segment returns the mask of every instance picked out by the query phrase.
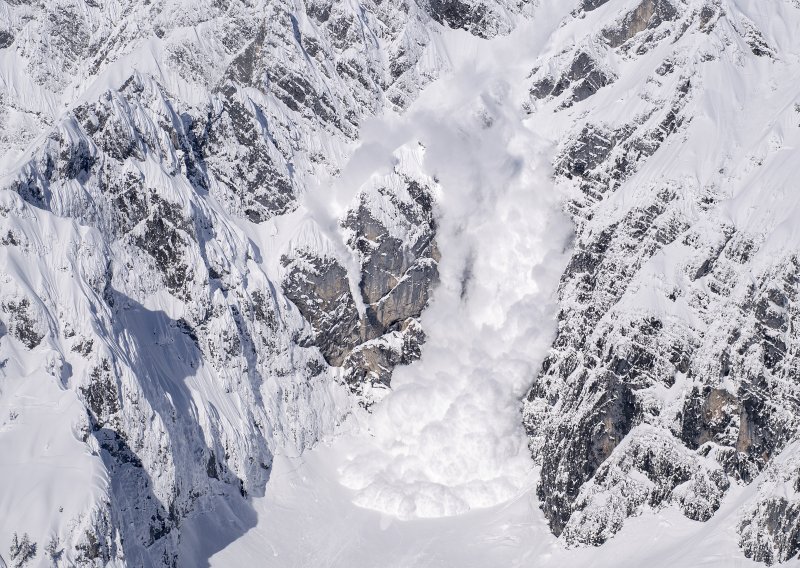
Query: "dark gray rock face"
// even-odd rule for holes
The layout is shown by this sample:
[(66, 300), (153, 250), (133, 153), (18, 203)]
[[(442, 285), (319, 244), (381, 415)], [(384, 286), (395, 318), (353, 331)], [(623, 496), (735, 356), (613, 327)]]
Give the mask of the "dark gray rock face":
[(372, 213), (367, 195), (362, 198), (357, 209), (349, 213), (344, 222), (345, 227), (352, 231), (351, 246), (358, 251), (361, 257), (362, 278), (360, 286), (362, 296), (367, 307), (367, 321), (370, 328), (366, 333), (368, 340), (381, 335), (384, 330), (393, 330), (409, 318), (418, 317), (429, 296), (430, 286), (439, 278), (436, 264), (438, 257), (435, 241), (435, 226), (432, 197), (429, 189), (414, 180), (404, 180), (409, 201), (405, 201), (387, 190), (379, 190), (378, 195), (389, 200), (398, 217), (391, 221), (403, 223), (419, 232), (406, 242), (390, 234), (387, 228)]
[[(534, 100), (560, 98), (561, 106), (566, 108), (589, 98), (599, 91), (617, 80), (614, 66), (609, 65), (610, 50), (619, 49), (620, 53), (627, 55), (643, 54), (666, 37), (672, 36), (675, 41), (686, 30), (665, 24), (676, 22), (679, 12), (672, 0), (643, 0), (637, 7), (606, 25), (601, 32), (565, 50), (546, 65), (532, 70), (533, 81), (529, 93)], [(582, 3), (582, 10), (590, 12), (606, 3), (587, 0)]]
[(0, 49), (6, 48), (12, 44), (14, 40), (14, 36), (11, 32), (4, 30), (0, 30)]
[(442, 24), (454, 28), (467, 30), (481, 37), (486, 37), (487, 31), (484, 27), (487, 16), (487, 11), (491, 9), (486, 4), (467, 2), (460, 0), (431, 0), (429, 3), (429, 12), (433, 19)]
[(359, 341), (361, 334), (361, 323), (355, 302), (351, 294), (346, 270), (334, 259), (317, 257), (310, 250), (298, 253), (294, 261), (285, 256), (282, 260), (289, 270), (283, 284), (284, 293), (297, 306), (301, 313), (312, 325), (314, 332), (314, 344), (318, 346), (327, 362), (334, 366), (340, 366), (346, 356)]
[[(674, 194), (665, 189), (659, 194), (652, 195), (650, 204), (642, 203), (620, 221), (588, 235), (586, 241), (579, 240), (562, 282), (562, 294), (568, 299), (559, 316), (559, 331), (551, 353), (529, 395), (529, 402), (543, 402), (559, 408), (558, 414), (569, 418), (546, 425), (533, 422), (542, 418), (533, 412), (527, 416), (529, 433), (544, 442), (540, 449), (543, 467), (539, 495), (554, 532), (559, 535), (566, 526), (580, 490), (638, 421), (635, 417), (640, 411), (634, 393), (655, 380), (669, 386), (684, 347), (680, 342), (665, 345), (661, 336), (663, 325), (657, 318), (600, 325), (605, 313), (620, 297), (639, 263), (643, 263), (661, 247), (673, 241), (687, 225), (675, 216)], [(636, 170), (636, 162), (655, 152), (647, 126), (626, 125), (611, 133), (592, 126), (584, 127), (575, 141), (568, 141), (556, 162), (557, 175), (576, 181), (580, 196), (569, 208), (578, 216), (602, 199), (602, 194)], [(638, 339), (636, 343), (627, 340), (610, 346), (607, 338), (614, 336), (613, 330)], [(675, 354), (672, 361), (662, 361), (662, 351)], [(638, 152), (643, 157), (633, 161)]]
[[(798, 522), (800, 511), (796, 496), (800, 489), (800, 478), (796, 456), (778, 456), (765, 473), (766, 478), (759, 492), (759, 498), (744, 511), (738, 526), (740, 538), (739, 543), (749, 558), (769, 565), (786, 562), (796, 559), (800, 545), (800, 526)], [(797, 450), (795, 441), (787, 449), (789, 453)]]
[(476, 0), (420, 0), (420, 3), (434, 21), (451, 28), (465, 30), (478, 37), (485, 38), (490, 38), (500, 34), (509, 32), (511, 27), (506, 14), (508, 11), (525, 13), (535, 5), (529, 0), (523, 0), (515, 2)]
[(26, 297), (22, 297), (17, 300), (7, 300), (0, 305), (0, 309), (6, 315), (8, 323), (7, 326), (9, 333), (23, 343), (28, 349), (32, 349), (40, 344), (45, 335), (44, 327), (38, 320), (32, 311), (31, 301)]
[[(541, 436), (542, 476), (539, 495), (554, 532), (560, 534), (572, 516), (581, 489), (634, 426), (644, 410), (634, 394), (654, 383), (670, 386), (679, 367), (685, 365), (685, 342), (664, 332), (659, 319), (607, 320), (608, 311), (625, 291), (625, 285), (634, 275), (637, 267), (664, 245), (674, 241), (685, 227), (685, 222), (675, 218), (673, 194), (666, 192), (652, 196), (652, 203), (632, 210), (620, 221), (592, 235), (585, 242), (579, 241), (562, 283), (562, 294), (570, 298), (559, 317), (559, 332), (549, 356), (529, 396), (529, 401), (551, 405), (568, 418), (542, 428), (541, 417), (533, 412), (528, 416), (529, 431), (534, 438)], [(605, 139), (599, 144), (579, 144), (579, 152), (563, 163), (566, 172), (583, 170), (599, 156), (607, 155), (611, 144)], [(587, 199), (593, 201), (596, 195), (585, 181), (580, 185)], [(599, 535), (580, 537), (579, 541), (600, 544)], [(584, 205), (572, 205), (575, 212), (585, 212)], [(587, 157), (583, 152), (587, 145), (595, 150)], [(578, 177), (588, 180), (584, 172)]]
[(421, 347), (425, 339), (424, 331), (416, 318), (407, 318), (398, 328), (374, 339), (358, 345), (349, 353), (343, 364), (347, 370), (346, 379), (352, 390), (357, 393), (363, 393), (367, 385), (372, 386), (387, 387), (391, 386), (391, 378), (394, 368), (399, 365), (407, 365), (418, 359), (421, 355)]
[[(741, 511), (740, 543), (746, 556), (768, 562), (785, 561), (800, 552), (796, 535), (798, 498), (794, 492), (781, 493), (794, 482), (798, 425), (795, 335), (793, 331), (800, 267), (792, 250), (769, 257), (759, 253), (766, 237), (753, 228), (744, 229), (719, 213), (722, 189), (710, 182), (705, 185), (678, 180), (667, 165), (682, 160), (680, 146), (703, 134), (693, 109), (704, 88), (702, 67), (690, 77), (678, 48), (652, 68), (640, 91), (641, 104), (630, 115), (595, 121), (592, 101), (609, 91), (602, 104), (610, 104), (620, 77), (590, 92), (579, 85), (594, 71), (614, 68), (606, 61), (632, 61), (670, 45), (709, 36), (726, 45), (737, 44), (736, 55), (754, 60), (765, 56), (748, 38), (763, 37), (745, 17), (728, 26), (715, 3), (689, 10), (683, 3), (646, 1), (610, 22), (598, 24), (601, 33), (575, 42), (578, 46), (543, 62), (531, 75), (531, 98), (538, 111), (580, 114), (554, 159), (554, 178), (569, 194), (567, 207), (578, 227), (573, 256), (561, 280), (558, 333), (525, 402), (524, 416), (533, 456), (542, 466), (538, 495), (552, 530), (568, 544), (601, 544), (615, 535), (628, 517), (671, 504), (689, 518), (704, 521), (715, 514), (731, 485), (759, 482), (758, 497)], [(601, 3), (585, 3), (584, 12), (596, 9)]]
[(424, 334), (417, 320), (422, 313), (437, 282), (439, 253), (435, 241), (436, 230), (431, 189), (419, 181), (401, 176), (405, 192), (397, 192), (378, 187), (377, 193), (392, 213), (389, 219), (407, 229), (405, 240), (393, 234), (377, 217), (375, 207), (368, 194), (363, 195), (357, 208), (349, 213), (343, 224), (352, 232), (351, 246), (360, 253), (362, 276), (360, 289), (366, 309), (364, 336), (365, 344), (345, 362), (350, 384), (357, 385), (366, 376), (371, 383), (388, 386), (393, 361), (406, 364), (419, 357), (420, 349)]
[(596, 9), (605, 4), (609, 0), (583, 0), (581, 4), (581, 8), (586, 11), (591, 11)]
[[(424, 335), (417, 321), (437, 280), (431, 190), (410, 179), (392, 213), (413, 238), (392, 233), (380, 222), (354, 227), (355, 238), (372, 239), (381, 251), (363, 262), (366, 314), (359, 314), (343, 266), (315, 251), (287, 260), (284, 290), (265, 273), (262, 254), (242, 230), (293, 212), (303, 183), (322, 173), (334, 174), (361, 121), (390, 104), (402, 109), (444, 65), (433, 56), (433, 70), (416, 66), (436, 26), (415, 4), (373, 6), (369, 13), (338, 2), (311, 3), (307, 15), (284, 3), (271, 4), (266, 15), (250, 4), (233, 1), (181, 15), (168, 3), (131, 3), (123, 13), (139, 26), (109, 26), (91, 5), (75, 15), (66, 8), (48, 20), (47, 7), (31, 6), (25, 16), (55, 27), (50, 41), (27, 44), (43, 99), (64, 87), (72, 78), (43, 76), (61, 63), (66, 75), (79, 68), (89, 83), (125, 53), (151, 41), (161, 50), (152, 68), (164, 75), (133, 72), (116, 87), (92, 94), (42, 127), (43, 137), (4, 182), (1, 243), (35, 267), (45, 226), (71, 227), (64, 255), (71, 269), (50, 262), (49, 271), (73, 270), (78, 293), (61, 297), (17, 285), (0, 272), (0, 335), (33, 350), (47, 347), (82, 360), (89, 372), (55, 374), (86, 406), (86, 444), (94, 443), (108, 475), (108, 496), (84, 514), (72, 558), (103, 563), (124, 558), (133, 565), (177, 565), (182, 523), (195, 512), (213, 509), (219, 499), (246, 505), (243, 497), (263, 491), (275, 446), (301, 451), (336, 423), (340, 407), (312, 408), (310, 403), (373, 383), (388, 386), (393, 367), (417, 359)], [(192, 397), (189, 377), (239, 410), (236, 417)], [(0, 38), (4, 49), (17, 49), (16, 27)], [(1, 133), (3, 152), (12, 141), (22, 146), (26, 139)], [(346, 387), (326, 363), (346, 368)], [(3, 92), (3, 106), (25, 104)], [(168, 306), (178, 317), (143, 305)], [(204, 93), (198, 99), (182, 100), (186, 92)], [(38, 227), (20, 222), (46, 218)], [(205, 44), (193, 43), (198, 28)], [(77, 65), (92, 54), (86, 69)]]
[(600, 63), (589, 54), (580, 50), (575, 55), (573, 60), (560, 77), (545, 76), (535, 82), (530, 91), (531, 95), (539, 100), (548, 97), (557, 97), (571, 87), (571, 95), (567, 101), (567, 105), (581, 101), (591, 96), (601, 88), (613, 82), (615, 78), (610, 71), (603, 69)]
[(663, 22), (675, 20), (678, 15), (678, 10), (670, 0), (643, 0), (635, 9), (627, 14), (616, 25), (606, 28), (603, 32), (603, 36), (612, 48), (619, 47), (638, 34), (646, 30), (656, 30)]
[(632, 436), (623, 441), (620, 450), (604, 461), (580, 492), (575, 512), (562, 533), (568, 542), (598, 546), (620, 530), (626, 517), (634, 514), (642, 507), (656, 508), (673, 502), (688, 518), (699, 521), (706, 521), (715, 513), (731, 483), (719, 467), (707, 469), (700, 458), (686, 454), (680, 444), (673, 438), (645, 426), (639, 426)]
[[(219, 114), (210, 114), (206, 124), (201, 123), (195, 126), (193, 140), (202, 157), (202, 166), (226, 191), (227, 200), (250, 221), (259, 223), (292, 210), (295, 206), (295, 192), (288, 163), (273, 140), (269, 136), (263, 117), (265, 112), (253, 102), (245, 104), (236, 97), (236, 89), (229, 84), (221, 89), (222, 103)], [(234, 139), (238, 145), (234, 149), (230, 144)]]
[[(344, 217), (343, 226), (351, 236), (348, 244), (360, 256), (359, 291), (364, 308), (363, 315), (359, 314), (346, 270), (339, 262), (331, 258), (315, 256), (311, 251), (298, 251), (292, 258), (286, 257), (282, 260), (288, 271), (283, 283), (284, 291), (314, 328), (313, 344), (318, 346), (329, 365), (345, 367), (345, 379), (355, 392), (361, 393), (366, 385), (389, 387), (392, 368), (399, 364), (407, 364), (419, 357), (424, 334), (418, 320), (438, 280), (438, 252), (435, 242), (434, 205), (430, 187), (399, 172), (392, 176), (392, 187), (369, 188), (358, 197), (358, 204)], [(391, 220), (393, 230), (386, 226), (381, 218)]]

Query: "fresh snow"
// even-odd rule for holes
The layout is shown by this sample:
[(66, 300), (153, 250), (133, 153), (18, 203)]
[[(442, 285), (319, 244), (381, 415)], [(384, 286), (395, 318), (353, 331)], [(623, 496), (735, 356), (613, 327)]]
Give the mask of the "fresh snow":
[[(548, 176), (551, 144), (535, 135), (534, 125), (525, 122), (521, 104), (526, 93), (515, 87), (523, 84), (530, 59), (519, 55), (538, 49), (534, 27), (523, 27), (510, 38), (498, 39), (488, 45), (463, 32), (451, 32), (445, 37), (456, 71), (430, 86), (403, 116), (387, 116), (366, 125), (360, 139), (369, 152), (353, 154), (358, 169), (390, 163), (396, 144), (419, 144), (424, 147), (423, 170), (438, 181), (440, 214), (437, 241), (443, 257), (439, 265), (441, 282), (421, 320), (428, 338), (420, 362), (394, 370), (391, 391), (368, 418), (360, 451), (350, 455), (339, 468), (342, 484), (356, 491), (356, 504), (402, 518), (447, 516), (501, 503), (520, 491), (531, 466), (526, 436), (519, 420), (519, 403), (553, 337), (555, 316), (554, 290), (565, 266), (570, 230)], [(514, 65), (496, 66), (502, 60), (515, 61)]]
[[(395, 369), (391, 389), (367, 413), (355, 409), (337, 434), (304, 454), (293, 432), (273, 432), (276, 447), (265, 495), (252, 498), (252, 509), (237, 501), (216, 500), (216, 509), (195, 514), (180, 527), (183, 565), (242, 566), (381, 566), (690, 567), (755, 566), (737, 547), (737, 510), (756, 494), (760, 479), (747, 487), (733, 486), (719, 511), (706, 523), (691, 522), (673, 508), (643, 512), (600, 548), (567, 549), (550, 532), (535, 495), (538, 473), (530, 457), (520, 418), (521, 401), (555, 333), (555, 292), (570, 252), (571, 227), (551, 178), (550, 166), (563, 125), (549, 112), (524, 114), (530, 72), (542, 55), (557, 53), (592, 26), (592, 19), (559, 29), (573, 5), (543, 1), (533, 22), (522, 24), (511, 35), (486, 42), (459, 30), (434, 36), (420, 65), (438, 72), (443, 54), (451, 71), (428, 86), (402, 115), (389, 111), (363, 124), (359, 144), (338, 174), (307, 187), (298, 210), (256, 225), (225, 219), (237, 243), (251, 242), (258, 250), (250, 278), (281, 282), (281, 253), (305, 247), (334, 256), (349, 269), (352, 288), (357, 289), (357, 269), (338, 221), (363, 188), (386, 177), (396, 164), (437, 181), (441, 283), (421, 320), (427, 336), (420, 361)], [(2, 554), (12, 532), (41, 535), (86, 527), (82, 514), (107, 495), (111, 482), (71, 381), (88, 370), (69, 366), (45, 344), (33, 359), (11, 338), (0, 344), (0, 480), (13, 490), (0, 491)], [(751, 161), (733, 165), (728, 177), (737, 190), (723, 209), (736, 225), (755, 231), (769, 225), (770, 239), (759, 253), (764, 259), (800, 242), (794, 156), (796, 136), (796, 76), (787, 71), (776, 83), (759, 82), (757, 96), (741, 92), (750, 84), (717, 77), (754, 109), (753, 96), (769, 102), (729, 133), (738, 145), (762, 149)], [(20, 71), (28, 63), (9, 51), (2, 52), (0, 85), (9, 92), (35, 92), (24, 112), (15, 110), (6, 127), (27, 145), (66, 109), (119, 86), (133, 69), (160, 77), (168, 89), (187, 103), (201, 105), (208, 93), (158, 65), (166, 43), (149, 37), (121, 55), (85, 91), (78, 74), (62, 92), (45, 92)], [(89, 322), (83, 292), (73, 290), (68, 242), (85, 247), (83, 273), (102, 272), (105, 266), (91, 266), (96, 234), (70, 221), (36, 211), (12, 219), (25, 235), (42, 235), (24, 259), (3, 249), (0, 263), (38, 295), (75, 294), (78, 310), (64, 319)], [(172, 406), (219, 412), (228, 431), (241, 435), (243, 400), (222, 397), (210, 370), (199, 369), (181, 385), (162, 385)], [(647, 78), (622, 72), (634, 62), (620, 61), (608, 70), (622, 79), (591, 103), (605, 107), (608, 118), (633, 112), (636, 100), (607, 98), (638, 87)], [(306, 418), (325, 433), (346, 403), (336, 386), (312, 399), (321, 416)], [(792, 19), (771, 17), (754, 4), (745, 9), (760, 26), (775, 26), (773, 36), (788, 44), (796, 31), (781, 26)], [(184, 310), (165, 294), (149, 296), (147, 308), (178, 318)], [(662, 276), (676, 259), (655, 257), (640, 278)], [(9, 145), (0, 169), (8, 171), (27, 151)], [(175, 361), (150, 361), (155, 377), (167, 377)], [(732, 96), (708, 90), (703, 112), (715, 117), (715, 98)], [(631, 303), (651, 306), (650, 290), (644, 287)], [(622, 4), (611, 2), (595, 12), (600, 21)], [(702, 175), (715, 174), (716, 158), (704, 160)], [(765, 182), (779, 189), (768, 202), (760, 190)], [(707, 148), (711, 135), (693, 141), (697, 155)], [(148, 179), (159, 179), (159, 166), (146, 162)], [(37, 561), (45, 566), (44, 541), (40, 540)], [(144, 346), (158, 354), (158, 337)], [(212, 54), (222, 48), (206, 44), (201, 51)], [(18, 212), (17, 196), (3, 195)], [(137, 11), (124, 17), (131, 22), (144, 16)], [(610, 197), (622, 201), (636, 196), (623, 193)], [(277, 398), (283, 385), (268, 383)], [(159, 190), (174, 190), (166, 177)], [(796, 53), (786, 67), (797, 68)], [(209, 72), (225, 68), (219, 60)]]
[(706, 524), (689, 520), (674, 508), (649, 511), (628, 522), (617, 536), (600, 548), (567, 549), (550, 532), (534, 492), (538, 476), (527, 449), (527, 438), (519, 423), (520, 401), (548, 348), (554, 334), (555, 290), (569, 253), (570, 227), (560, 211), (560, 199), (549, 176), (554, 142), (546, 137), (553, 129), (547, 118), (522, 115), (525, 79), (565, 10), (556, 8), (546, 15), (544, 5), (533, 23), (520, 26), (512, 35), (485, 43), (457, 30), (444, 34), (444, 45), (455, 70), (428, 87), (402, 116), (388, 114), (363, 125), (360, 146), (341, 174), (348, 182), (336, 185), (340, 201), (372, 175), (379, 175), (416, 143), (424, 147), (423, 171), (438, 180), (441, 217), (437, 239), (442, 252), (441, 283), (421, 320), (428, 337), (419, 362), (395, 369), (391, 391), (366, 415), (353, 416), (349, 432), (298, 457), (276, 459), (265, 496), (253, 502), (258, 518), (255, 528), (211, 558), (211, 566), (376, 566), (399, 567), (452, 566), (621, 567), (739, 567), (759, 565), (745, 558), (737, 545), (736, 510), (754, 493), (757, 482), (746, 488), (733, 486), (720, 510)]
[[(335, 465), (345, 453), (359, 451), (360, 440), (350, 438), (319, 447), (297, 458), (281, 457), (276, 459), (265, 497), (253, 501), (259, 522), (239, 539), (211, 557), (210, 566), (223, 568), (243, 566), (336, 568), (345, 567), (427, 568), (456, 566), (463, 568), (520, 567), (539, 568), (744, 568), (762, 566), (745, 558), (737, 545), (735, 509), (749, 498), (755, 486), (734, 489), (716, 515), (706, 523), (691, 521), (673, 508), (647, 513), (628, 522), (619, 534), (600, 548), (565, 548), (551, 533), (535, 498), (536, 470), (530, 470), (519, 491), (500, 504), (449, 517), (405, 520), (352, 504), (357, 493), (342, 486)], [(193, 543), (185, 548), (197, 554), (198, 562), (208, 557), (203, 546), (216, 549), (214, 535), (205, 535), (206, 543)], [(223, 512), (231, 526), (239, 522), (234, 514)], [(800, 566), (796, 560), (783, 565)]]

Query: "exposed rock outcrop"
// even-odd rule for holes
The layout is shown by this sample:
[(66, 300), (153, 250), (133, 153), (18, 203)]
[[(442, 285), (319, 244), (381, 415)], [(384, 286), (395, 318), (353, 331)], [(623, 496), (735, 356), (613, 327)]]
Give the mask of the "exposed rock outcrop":
[[(560, 285), (559, 332), (525, 403), (524, 420), (530, 436), (533, 455), (543, 466), (538, 494), (552, 530), (570, 544), (600, 544), (618, 532), (626, 518), (654, 508), (675, 505), (690, 519), (705, 520), (714, 515), (731, 484), (760, 483), (759, 499), (741, 509), (740, 542), (746, 556), (769, 562), (784, 561), (800, 552), (791, 528), (797, 520), (793, 499), (775, 494), (776, 480), (793, 480), (787, 468), (798, 432), (795, 340), (792, 325), (797, 294), (796, 243), (762, 249), (778, 226), (762, 217), (729, 217), (723, 199), (758, 193), (756, 177), (780, 168), (774, 149), (781, 145), (752, 138), (744, 116), (730, 118), (717, 142), (723, 149), (699, 161), (690, 156), (704, 144), (706, 86), (716, 72), (738, 74), (740, 67), (760, 67), (764, 52), (752, 46), (771, 43), (759, 33), (749, 32), (754, 22), (730, 3), (646, 2), (593, 27), (602, 31), (577, 40), (577, 48), (547, 58), (532, 74), (532, 112), (554, 111), (572, 126), (554, 160), (555, 182), (565, 189), (577, 231), (574, 253)], [(630, 61), (649, 62), (647, 79), (637, 83), (639, 102), (621, 114), (605, 111), (618, 95)], [(590, 74), (569, 71), (588, 45), (594, 50), (593, 69), (614, 69), (614, 80), (582, 97), (581, 82)], [(773, 120), (779, 123), (795, 120), (776, 108)], [(564, 88), (539, 90), (549, 77)], [(687, 48), (704, 54), (700, 58), (686, 58)], [(599, 3), (583, 3), (586, 11), (598, 9)], [(582, 120), (569, 122), (572, 111)]]

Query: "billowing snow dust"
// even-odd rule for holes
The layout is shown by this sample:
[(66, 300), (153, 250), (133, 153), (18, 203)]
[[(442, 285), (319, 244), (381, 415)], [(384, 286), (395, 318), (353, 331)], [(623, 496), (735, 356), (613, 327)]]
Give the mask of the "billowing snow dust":
[(532, 468), (519, 415), (519, 404), (555, 331), (554, 291), (564, 266), (570, 225), (559, 213), (559, 202), (549, 179), (547, 145), (522, 118), (521, 99), (510, 85), (524, 83), (513, 78), (514, 69), (498, 71), (494, 53), (480, 50), (461, 34), (457, 38), (467, 43), (451, 51), (466, 55), (471, 62), (428, 91), (406, 114), (368, 125), (364, 142), (371, 148), (369, 158), (380, 165), (379, 143), (387, 152), (396, 150), (384, 140), (424, 146), (423, 170), (439, 182), (440, 220), (439, 235), (441, 283), (422, 319), (428, 338), (420, 361), (394, 371), (392, 392), (374, 407), (361, 448), (347, 457), (340, 469), (342, 483), (356, 492), (355, 503), (403, 518), (451, 515), (503, 502), (519, 492)]
[[(525, 113), (530, 72), (541, 54), (571, 44), (577, 31), (554, 32), (572, 7), (553, 1), (539, 7), (534, 21), (523, 23), (512, 33), (486, 42), (460, 30), (442, 30), (429, 48), (448, 55), (450, 70), (429, 85), (402, 114), (387, 113), (362, 125), (357, 145), (337, 176), (321, 180), (299, 197), (300, 208), (260, 224), (248, 224), (241, 230), (263, 256), (265, 274), (278, 283), (281, 251), (305, 239), (321, 241), (311, 248), (332, 253), (349, 271), (354, 300), (360, 301), (359, 269), (339, 221), (363, 188), (398, 168), (429, 179), (436, 192), (440, 282), (420, 320), (427, 337), (420, 360), (394, 369), (390, 389), (370, 391), (371, 409), (355, 408), (330, 438), (298, 456), (305, 443), (278, 443), (264, 492), (240, 501), (219, 496), (218, 507), (200, 510), (180, 522), (180, 558), (185, 566), (366, 567), (646, 566), (650, 567), (755, 566), (737, 547), (736, 512), (757, 491), (757, 484), (732, 487), (717, 513), (705, 524), (689, 520), (676, 509), (649, 510), (627, 522), (619, 533), (600, 548), (567, 549), (552, 533), (535, 497), (538, 472), (531, 458), (521, 416), (522, 402), (554, 338), (557, 314), (556, 291), (570, 255), (572, 232), (550, 171), (559, 131), (552, 113)], [(88, 454), (81, 439), (89, 424), (74, 392), (57, 388), (50, 378), (61, 375), (50, 359), (25, 361), (7, 342), (0, 350), (0, 377), (19, 377), (7, 384), (0, 429), (20, 437), (5, 436), (0, 449), (5, 458), (0, 473), (13, 490), (0, 494), (0, 510), (15, 512), (13, 531), (45, 526), (46, 515), (58, 506), (65, 519), (78, 515), (87, 502), (100, 501), (111, 482), (98, 453)], [(339, 415), (328, 407), (347, 408), (345, 386), (330, 383), (321, 390), (308, 412), (326, 435)], [(39, 223), (50, 242), (41, 262), (57, 267), (67, 256), (57, 238), (73, 230), (64, 219), (49, 223), (39, 210), (17, 223)], [(243, 423), (238, 407), (205, 393), (214, 377), (202, 368), (186, 384), (219, 407), (232, 433)], [(174, 362), (153, 354), (160, 338), (142, 344), (160, 369), (153, 377), (168, 376)], [(49, 286), (70, 293), (70, 272), (64, 269)], [(761, 195), (753, 191), (753, 202), (734, 209), (751, 212), (776, 205), (754, 202)], [(148, 59), (133, 64), (124, 60), (118, 67), (148, 70)], [(27, 276), (45, 270), (32, 264), (18, 273)], [(179, 85), (167, 85), (192, 101), (194, 96)], [(170, 406), (183, 390), (167, 388)], [(46, 477), (41, 467), (53, 465), (59, 475)], [(46, 486), (49, 493), (34, 501), (30, 495)], [(89, 231), (83, 245), (90, 251), (96, 246)], [(21, 445), (23, 428), (37, 435)], [(166, 309), (154, 295), (150, 309)], [(782, 228), (793, 233), (797, 225), (787, 221)], [(96, 97), (100, 83), (82, 97)], [(10, 534), (11, 524), (2, 520), (0, 527)], [(19, 418), (17, 406), (31, 409)], [(0, 157), (0, 165), (17, 157)]]
[[(616, 538), (601, 549), (565, 549), (551, 533), (534, 497), (537, 477), (520, 419), (520, 405), (554, 336), (556, 312), (555, 293), (569, 253), (571, 234), (550, 177), (552, 142), (546, 135), (548, 128), (522, 112), (523, 93), (516, 90), (546, 38), (536, 30), (550, 27), (530, 24), (488, 44), (459, 31), (446, 32), (444, 40), (454, 71), (431, 85), (403, 116), (386, 116), (363, 125), (360, 145), (338, 178), (316, 190), (334, 194), (307, 195), (305, 204), (321, 225), (343, 211), (369, 177), (385, 174), (398, 161), (407, 161), (438, 182), (440, 267), (441, 281), (421, 320), (428, 336), (419, 361), (394, 371), (391, 388), (368, 414), (356, 415), (345, 427), (349, 432), (299, 457), (277, 457), (264, 498), (254, 500), (259, 519), (256, 527), (210, 559), (213, 566), (254, 565), (285, 566), (619, 566), (621, 557), (630, 565), (689, 566), (750, 565), (736, 550), (733, 511), (748, 489), (739, 491), (713, 520), (701, 527), (671, 509), (628, 524)], [(337, 228), (328, 221), (331, 236)]]

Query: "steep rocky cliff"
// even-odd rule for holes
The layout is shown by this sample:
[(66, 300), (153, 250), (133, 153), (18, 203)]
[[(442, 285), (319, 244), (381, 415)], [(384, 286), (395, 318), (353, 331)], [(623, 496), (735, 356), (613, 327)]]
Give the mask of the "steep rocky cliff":
[(690, 519), (705, 521), (714, 515), (731, 484), (759, 483), (759, 497), (742, 511), (739, 542), (747, 556), (766, 562), (785, 561), (800, 552), (792, 531), (797, 522), (792, 497), (776, 495), (779, 478), (791, 484), (791, 462), (798, 423), (794, 304), (797, 294), (797, 241), (789, 227), (796, 218), (791, 163), (799, 133), (796, 94), (791, 88), (797, 44), (777, 18), (797, 18), (796, 7), (778, 2), (768, 11), (735, 2), (584, 3), (571, 24), (576, 46), (544, 57), (532, 76), (530, 109), (536, 113), (555, 112), (554, 129), (565, 128), (554, 163), (556, 184), (564, 187), (577, 229), (574, 253), (561, 282), (558, 335), (525, 403), (524, 417), (534, 455), (543, 466), (538, 494), (552, 530), (570, 544), (601, 544), (619, 531), (628, 516), (674, 504)]
[[(541, 476), (536, 492), (550, 528), (566, 546), (602, 545), (633, 516), (673, 506), (695, 521), (711, 520), (734, 487), (751, 486), (754, 494), (739, 507), (738, 539), (745, 556), (765, 563), (783, 562), (800, 554), (800, 500), (796, 315), (800, 269), (796, 181), (800, 104), (797, 94), (800, 6), (789, 0), (582, 0), (561, 8), (558, 19), (538, 19), (554, 3), (501, 0), (295, 1), (164, 1), (47, 0), (3, 3), (0, 14), (0, 450), (4, 456), (0, 505), (0, 550), (4, 555), (15, 533), (30, 535), (39, 552), (67, 565), (179, 566), (188, 546), (182, 527), (202, 517), (225, 545), (257, 523), (250, 499), (263, 494), (276, 454), (300, 454), (391, 394), (393, 371), (424, 356), (423, 316), (440, 280), (440, 180), (413, 131), (398, 142), (360, 144), (374, 118), (402, 115), (427, 88), (465, 63), (452, 46), (487, 45), (525, 21), (541, 22), (546, 41), (524, 84), (529, 99), (516, 111), (554, 146), (551, 181), (575, 227), (571, 259), (559, 282), (557, 334), (524, 402), (522, 417)], [(491, 85), (476, 116), (456, 125), (490, 145), (496, 108), (508, 103), (500, 85)], [(465, 255), (462, 296), (479, 280)], [(392, 155), (390, 167), (373, 168), (371, 153)], [(443, 42), (446, 33), (478, 43)]]
[[(487, 38), (509, 30), (518, 6), (453, 3), (345, 3), (323, 2), (82, 2), (5, 3), (0, 9), (2, 67), (0, 117), (3, 160), (0, 265), (0, 340), (4, 454), (18, 457), (20, 465), (5, 484), (27, 488), (26, 475), (50, 479), (51, 497), (37, 501), (24, 519), (7, 513), (31, 506), (22, 501), (25, 491), (3, 494), (3, 543), (16, 531), (31, 532), (42, 550), (48, 537), (58, 558), (70, 564), (180, 565), (181, 523), (202, 511), (243, 509), (231, 539), (250, 526), (245, 498), (263, 492), (274, 452), (298, 453), (329, 433), (355, 404), (370, 405), (372, 386), (387, 388), (393, 367), (418, 358), (424, 334), (417, 320), (438, 277), (432, 180), (415, 167), (421, 156), (413, 155), (382, 179), (362, 180), (345, 191), (354, 198), (341, 211), (319, 206), (354, 146), (361, 121), (378, 113), (401, 109), (449, 65), (435, 44), (443, 22)], [(26, 440), (37, 429), (61, 437), (46, 444), (63, 457), (36, 468), (43, 454)], [(26, 402), (30, 398), (45, 408), (68, 408), (49, 421)], [(58, 468), (74, 460), (76, 476), (59, 481)]]

